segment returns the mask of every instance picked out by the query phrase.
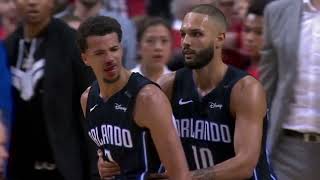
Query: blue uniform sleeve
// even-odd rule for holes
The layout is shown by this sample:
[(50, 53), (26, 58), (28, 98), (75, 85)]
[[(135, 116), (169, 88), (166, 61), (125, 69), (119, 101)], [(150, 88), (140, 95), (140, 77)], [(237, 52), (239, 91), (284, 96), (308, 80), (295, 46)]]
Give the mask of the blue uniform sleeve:
[(4, 46), (2, 42), (0, 42), (0, 109), (2, 112), (3, 117), (5, 121), (5, 122), (7, 126), (9, 122), (10, 124), (12, 109), (12, 105), (11, 86), (11, 79), (10, 72), (8, 68), (8, 61), (6, 52)]

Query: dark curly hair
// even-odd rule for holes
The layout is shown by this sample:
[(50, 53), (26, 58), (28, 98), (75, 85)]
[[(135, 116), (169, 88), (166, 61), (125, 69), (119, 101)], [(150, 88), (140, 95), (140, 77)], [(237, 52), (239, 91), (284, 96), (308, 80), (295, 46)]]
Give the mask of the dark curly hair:
[(117, 34), (119, 42), (121, 42), (122, 36), (122, 32), (121, 27), (117, 20), (113, 18), (106, 16), (94, 16), (96, 17), (91, 17), (84, 21), (80, 26), (77, 32), (77, 42), (81, 52), (85, 52), (88, 47), (87, 42), (87, 37), (92, 36), (103, 36), (114, 32)]

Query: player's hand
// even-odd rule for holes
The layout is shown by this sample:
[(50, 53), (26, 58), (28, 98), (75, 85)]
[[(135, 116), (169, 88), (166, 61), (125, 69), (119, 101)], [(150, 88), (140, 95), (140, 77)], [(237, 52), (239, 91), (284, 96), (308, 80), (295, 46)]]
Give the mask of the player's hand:
[(120, 174), (120, 168), (118, 164), (113, 162), (104, 161), (103, 158), (103, 154), (101, 150), (98, 150), (98, 157), (99, 157), (97, 165), (98, 166), (99, 174), (102, 180), (110, 180), (115, 178), (113, 177)]

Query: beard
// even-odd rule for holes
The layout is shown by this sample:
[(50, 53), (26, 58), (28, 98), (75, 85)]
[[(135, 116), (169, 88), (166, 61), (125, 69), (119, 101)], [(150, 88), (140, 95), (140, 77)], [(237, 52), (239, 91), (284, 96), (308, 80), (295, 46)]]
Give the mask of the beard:
[(197, 53), (195, 55), (194, 59), (189, 61), (186, 61), (185, 59), (184, 64), (185, 66), (191, 69), (200, 69), (204, 67), (209, 64), (212, 59), (214, 55), (214, 49), (213, 51), (214, 44), (212, 43), (209, 47), (202, 49)]
[(97, 4), (99, 1), (100, 0), (80, 0), (81, 4), (83, 4), (86, 8), (90, 8)]

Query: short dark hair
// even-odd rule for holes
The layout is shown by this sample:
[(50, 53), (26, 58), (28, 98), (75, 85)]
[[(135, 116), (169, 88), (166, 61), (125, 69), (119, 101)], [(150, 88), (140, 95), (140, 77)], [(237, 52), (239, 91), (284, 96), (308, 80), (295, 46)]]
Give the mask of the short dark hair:
[(270, 1), (265, 0), (261, 0), (259, 1), (252, 1), (248, 9), (247, 14), (247, 15), (249, 14), (253, 14), (258, 16), (262, 16), (264, 15), (263, 13), (266, 6), (269, 2)]
[(170, 33), (171, 31), (171, 27), (169, 23), (164, 19), (160, 17), (145, 17), (138, 22), (137, 23), (137, 41), (140, 43), (144, 33), (149, 27), (158, 25), (162, 25), (166, 28), (167, 28)]
[(262, 9), (258, 7), (251, 6), (248, 8), (247, 15), (252, 14), (259, 16), (263, 16), (263, 9)]
[(189, 12), (189, 13), (192, 12), (203, 14), (207, 15), (214, 18), (219, 21), (222, 26), (222, 28), (226, 30), (228, 27), (228, 23), (227, 19), (221, 10), (220, 10), (212, 4), (201, 4), (193, 7)]
[(106, 16), (94, 16), (96, 17), (91, 17), (84, 21), (80, 26), (77, 32), (77, 42), (81, 51), (82, 52), (86, 52), (84, 51), (88, 48), (87, 41), (87, 37), (96, 35), (99, 36), (103, 36), (114, 32), (117, 33), (118, 38), (119, 42), (121, 42), (122, 36), (122, 32), (121, 27), (117, 20), (113, 18)]

